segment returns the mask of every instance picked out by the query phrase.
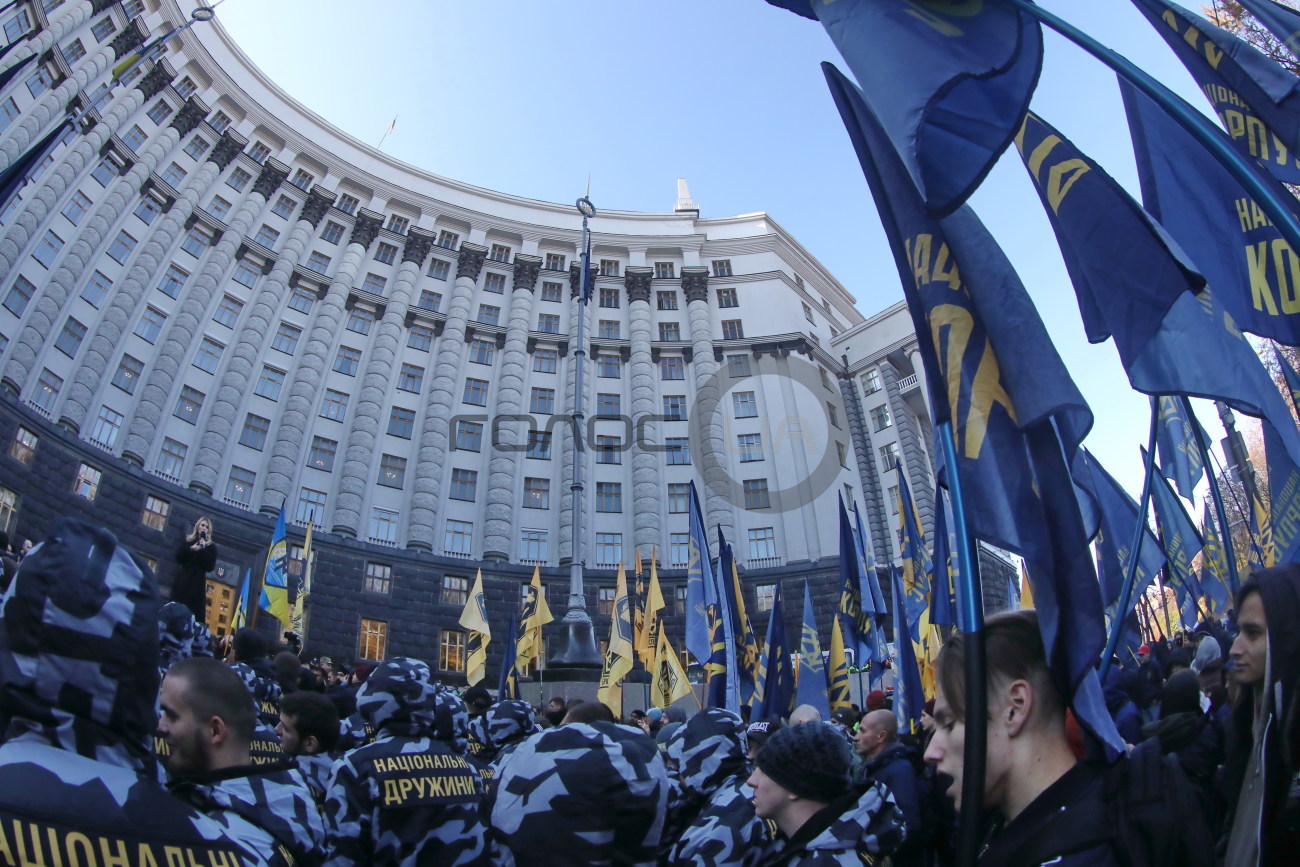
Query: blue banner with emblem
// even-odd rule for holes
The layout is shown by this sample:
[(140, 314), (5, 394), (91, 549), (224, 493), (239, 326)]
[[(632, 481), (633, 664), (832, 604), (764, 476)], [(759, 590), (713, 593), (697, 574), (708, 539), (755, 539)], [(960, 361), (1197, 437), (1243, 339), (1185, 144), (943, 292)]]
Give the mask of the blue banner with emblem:
[(1203, 549), (1203, 540), (1179, 498), (1165, 479), (1157, 474), (1152, 480), (1151, 494), (1161, 541), (1166, 555), (1166, 582), (1174, 588), (1184, 626), (1190, 628), (1200, 620), (1198, 602), (1201, 592), (1199, 579), (1193, 567), (1193, 560)]

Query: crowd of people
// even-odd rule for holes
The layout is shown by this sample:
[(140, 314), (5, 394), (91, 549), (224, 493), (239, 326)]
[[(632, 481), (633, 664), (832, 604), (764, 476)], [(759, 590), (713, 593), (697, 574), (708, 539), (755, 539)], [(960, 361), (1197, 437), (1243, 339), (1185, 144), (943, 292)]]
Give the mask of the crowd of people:
[[(947, 641), (936, 664), (936, 697), (926, 705), (922, 733), (904, 732), (884, 691), (828, 718), (803, 705), (784, 719), (749, 720), (722, 708), (635, 710), (624, 723), (601, 702), (554, 697), (544, 706), (439, 684), (423, 661), (402, 657), (348, 667), (323, 657), (308, 663), (249, 628), (220, 645), (181, 602), (162, 603), (154, 578), (106, 531), (64, 518), (23, 561), (3, 598), (0, 631), (0, 864), (313, 865), (317, 864), (940, 865), (954, 863), (962, 804), (966, 726), (965, 639)], [(1293, 696), (1300, 670), (1300, 565), (1257, 572), (1240, 590), (1235, 618), (1144, 648), (1136, 666), (1110, 668), (1104, 701), (1128, 747), (1127, 757), (1111, 763), (1056, 689), (1033, 610), (996, 614), (986, 622), (987, 752), (979, 827), (983, 840), (979, 863), (1000, 865), (1283, 864), (1300, 852), (1300, 720)]]

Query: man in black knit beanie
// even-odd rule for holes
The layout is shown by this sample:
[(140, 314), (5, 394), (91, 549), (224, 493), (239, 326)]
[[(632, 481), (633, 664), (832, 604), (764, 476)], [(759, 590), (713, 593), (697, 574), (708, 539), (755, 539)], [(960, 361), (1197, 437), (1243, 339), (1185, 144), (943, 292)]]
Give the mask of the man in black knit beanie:
[(754, 788), (755, 813), (761, 818), (773, 820), (781, 836), (762, 860), (762, 865), (797, 865), (822, 860), (835, 853), (856, 854), (866, 864), (891, 853), (904, 838), (903, 817), (887, 790), (874, 782), (862, 792), (850, 785), (851, 752), (843, 736), (829, 725), (808, 724), (783, 728), (769, 737), (756, 756), (756, 769), (747, 782)]

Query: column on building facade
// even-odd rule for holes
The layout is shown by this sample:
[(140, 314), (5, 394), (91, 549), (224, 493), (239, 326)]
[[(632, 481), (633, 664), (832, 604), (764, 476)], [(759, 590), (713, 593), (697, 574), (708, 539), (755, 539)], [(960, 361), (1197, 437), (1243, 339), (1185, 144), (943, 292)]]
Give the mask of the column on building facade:
[[(157, 64), (132, 87), (114, 101), (98, 123), (76, 138), (74, 142), (42, 177), (28, 201), (19, 205), (15, 215), (11, 217), (0, 240), (0, 274), (8, 275), (15, 266), (31, 238), (44, 223), (69, 186), (78, 181), (88, 164), (99, 157), (106, 142), (145, 101), (154, 97), (171, 81), (173, 74), (165, 61)], [(138, 180), (134, 186), (128, 185), (132, 192), (139, 187)]]
[[(278, 418), (274, 420), (271, 455), (267, 468), (267, 477), (261, 500), (260, 511), (274, 515), (291, 496), (291, 487), (297, 476), (311, 427), (310, 419), (317, 396), (331, 363), (331, 351), (343, 321), (346, 300), (364, 260), (382, 225), (383, 215), (363, 209), (356, 215), (348, 246), (340, 257), (333, 277), (313, 316), (310, 332), (301, 356), (286, 378), (291, 384), (288, 397)], [(325, 524), (323, 515), (318, 523)]]
[(629, 301), (631, 414), (633, 421), (632, 442), (628, 444), (632, 458), (632, 503), (634, 526), (634, 545), (647, 558), (651, 552), (665, 552), (665, 546), (661, 517), (662, 505), (666, 496), (659, 453), (650, 449), (662, 445), (659, 423), (647, 420), (661, 413), (662, 407), (656, 405), (658, 390), (652, 343), (654, 336), (650, 304), (652, 269), (648, 267), (628, 267), (625, 273), (625, 285)]
[(10, 351), (4, 375), (21, 390), (26, 389), (37, 359), (65, 306), (94, 264), (96, 252), (123, 214), (131, 208), (156, 165), (202, 118), (203, 113), (179, 112), (170, 124), (162, 131), (125, 175), (113, 182), (105, 196), (83, 221), (80, 229), (49, 278), (39, 289), (20, 333)]
[(521, 449), (526, 446), (527, 430), (521, 431), (521, 423), (509, 417), (525, 414), (524, 391), (528, 368), (527, 342), (537, 278), (542, 264), (541, 257), (516, 255), (513, 284), (501, 365), (495, 386), (496, 395), (484, 438), (490, 441), (483, 556), (487, 560), (509, 561), (515, 531), (513, 518), (520, 490), (518, 476)]
[(24, 44), (13, 49), (0, 60), (0, 74), (26, 61), (36, 55), (40, 55), (55, 46), (65, 35), (78, 27), (93, 15), (103, 11), (114, 4), (114, 0), (73, 0), (56, 9), (48, 19), (46, 25), (27, 39)]
[[(795, 483), (787, 488), (783, 483), (779, 490), (790, 491), (773, 504), (788, 511), (792, 506), (799, 514), (809, 560), (816, 562), (822, 554), (819, 544), (820, 535), (813, 503), (820, 492), (813, 491), (808, 458), (809, 444), (801, 423), (798, 449), (794, 448), (793, 438), (790, 439)], [(798, 400), (794, 389), (797, 373), (791, 371), (789, 351), (783, 348), (773, 354), (785, 412), (787, 416), (797, 414)], [(827, 440), (819, 445), (826, 450), (832, 449), (829, 420), (827, 419)], [(787, 522), (781, 521), (787, 535), (790, 529)], [(789, 542), (784, 556), (789, 559)], [(774, 475), (778, 472), (779, 464), (773, 468)], [(809, 364), (801, 359), (796, 364)]]
[[(254, 219), (287, 176), (288, 167), (268, 159), (251, 190), (227, 224), (226, 230), (207, 253), (201, 270), (188, 281), (161, 334), (153, 363), (146, 377), (134, 410), (129, 416), (132, 421), (123, 451), (141, 458), (148, 453), (159, 432), (160, 424), (171, 399), (178, 375), (191, 351), (195, 335), (211, 299), (216, 296)], [(214, 419), (208, 405), (208, 411), (201, 413), (211, 424), (229, 428), (234, 419)], [(211, 493), (210, 489), (196, 488), (205, 493)]]
[[(707, 528), (712, 535), (719, 526), (727, 540), (733, 540), (735, 527), (733, 507), (721, 492), (736, 487), (737, 483), (729, 477), (729, 471), (723, 458), (727, 453), (721, 403), (723, 392), (718, 379), (719, 362), (714, 358), (711, 309), (708, 296), (709, 269), (701, 267), (683, 267), (681, 280), (688, 307), (688, 316), (693, 355), (692, 369), (695, 377), (695, 400), (690, 408), (692, 434), (698, 432), (698, 442), (691, 442), (691, 448), (718, 456), (704, 471), (702, 495)], [(700, 463), (698, 457), (693, 457), (693, 463)]]
[(367, 488), (374, 483), (372, 474), (378, 455), (376, 447), (383, 430), (384, 412), (391, 380), (398, 370), (401, 340), (412, 293), (435, 237), (415, 228), (408, 232), (400, 265), (389, 292), (370, 347), (360, 389), (345, 439), (344, 458), (337, 487), (331, 531), (354, 537), (363, 535), (361, 511)]
[(430, 387), (425, 403), (420, 435), (408, 535), (408, 548), (434, 551), (437, 516), (448, 452), (451, 409), (461, 403), (455, 394), (463, 386), (460, 376), (465, 349), (465, 332), (470, 316), (471, 303), (486, 256), (487, 248), (465, 242), (460, 247), (456, 277), (437, 351), (437, 355)]
[(0, 171), (11, 165), (25, 149), (48, 130), (55, 119), (65, 116), (67, 103), (91, 82), (107, 72), (111, 65), (139, 47), (147, 34), (139, 19), (133, 19), (107, 47), (93, 52), (81, 60), (68, 78), (42, 95), (36, 104), (24, 112), (25, 116), (8, 130), (0, 144)]
[(277, 322), (276, 314), (290, 290), (289, 286), (294, 267), (300, 262), (314, 237), (315, 230), (336, 197), (331, 192), (315, 187), (311, 192), (271, 269), (262, 279), (256, 297), (247, 306), (234, 341), (217, 379), (220, 385), (205, 423), (191, 478), (191, 486), (211, 494), (216, 491), (234, 423), (258, 373), (258, 361)]
[(923, 361), (918, 348), (913, 347), (908, 353), (916, 375), (922, 398), (929, 412), (929, 423), (919, 424), (923, 441), (927, 451), (932, 474), (937, 477), (938, 467), (933, 424), (934, 413), (929, 404), (929, 396), (928, 381)]
[(895, 367), (887, 360), (879, 362), (882, 383), (888, 399), (890, 413), (899, 438), (900, 452), (900, 463), (907, 475), (907, 482), (927, 539), (931, 538), (934, 523), (935, 497), (933, 483), (928, 460), (921, 446), (921, 436), (917, 423), (907, 406), (898, 385), (899, 378)]
[(839, 378), (839, 388), (844, 403), (849, 431), (858, 470), (858, 477), (862, 492), (863, 524), (870, 536), (868, 543), (876, 555), (877, 561), (882, 563), (892, 559), (892, 546), (889, 541), (888, 507), (885, 495), (887, 486), (883, 484), (877, 468), (876, 453), (869, 431), (869, 427), (855, 377), (842, 374)]
[[(574, 517), (574, 496), (570, 487), (573, 477), (573, 454), (572, 439), (575, 432), (585, 440), (585, 429), (578, 429), (576, 423), (553, 425), (552, 460), (558, 456), (560, 471), (555, 480), (561, 485), (559, 521), (559, 564), (563, 566), (571, 563), (574, 556), (571, 531)], [(569, 277), (570, 285), (569, 352), (574, 356), (567, 359), (563, 393), (557, 396), (556, 406), (571, 419), (575, 411), (577, 352), (579, 348), (577, 337), (579, 320), (584, 313), (591, 319), (591, 304), (581, 304), (581, 268), (579, 259), (571, 263)], [(584, 406), (586, 418), (592, 418), (591, 384), (594, 378), (589, 369), (586, 379), (588, 393)], [(592, 266), (589, 277), (593, 295), (597, 294), (595, 287), (596, 271)], [(588, 320), (587, 345), (580, 348), (589, 353), (591, 328)], [(589, 527), (591, 522), (583, 522)]]
[[(141, 245), (127, 273), (117, 284), (85, 344), (86, 348), (73, 375), (61, 413), (61, 420), (79, 430), (91, 414), (94, 399), (112, 366), (124, 337), (129, 333), (140, 302), (150, 290), (175, 243), (213, 177), (220, 174), (247, 144), (242, 137), (228, 131), (209, 152), (204, 166), (196, 172), (171, 208), (158, 217), (150, 233)], [(132, 460), (142, 463), (143, 455), (125, 455)]]

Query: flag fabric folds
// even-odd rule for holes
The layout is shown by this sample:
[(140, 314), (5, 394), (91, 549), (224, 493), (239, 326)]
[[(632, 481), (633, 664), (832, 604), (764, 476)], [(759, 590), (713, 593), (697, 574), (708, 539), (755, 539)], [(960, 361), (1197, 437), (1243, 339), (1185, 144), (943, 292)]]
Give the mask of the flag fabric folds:
[(805, 579), (802, 626), (796, 686), (796, 705), (808, 704), (818, 709), (824, 718), (828, 718), (830, 714), (827, 696), (827, 681), (816, 620), (808, 584)]
[(1300, 79), (1239, 37), (1219, 27), (1207, 19), (1167, 0), (1132, 0), (1166, 42), (1197, 83), (1244, 157), (1260, 163), (1281, 182), (1300, 184), (1300, 162), (1296, 162), (1300, 144)]
[[(894, 621), (896, 656), (894, 665), (897, 682), (894, 697), (894, 710), (901, 732), (916, 734), (920, 732), (921, 714), (924, 708), (925, 698), (922, 687), (919, 668), (914, 649), (914, 643), (917, 637), (910, 629), (905, 618), (896, 616)], [(895, 612), (900, 611), (904, 596), (904, 589), (899, 571), (891, 564), (890, 568), (891, 582)]]
[(247, 567), (240, 592), (239, 600), (230, 622), (230, 630), (231, 634), (248, 625), (248, 619), (250, 600), (251, 576), (251, 569)]
[[(740, 703), (740, 675), (737, 650), (737, 605), (731, 577), (735, 568), (731, 546), (724, 540), (719, 526), (718, 531), (719, 556), (716, 573), (712, 573), (704, 579), (714, 581), (714, 601), (707, 608), (711, 632), (711, 654), (705, 669), (707, 678), (705, 707), (720, 707), (739, 713)], [(752, 694), (752, 684), (748, 692)]]
[(737, 713), (740, 705), (751, 705), (755, 691), (760, 652), (757, 638), (747, 611), (733, 547), (724, 540), (719, 527), (719, 550), (725, 549), (725, 557), (719, 560), (720, 586), (725, 589), (726, 611), (732, 622), (732, 650), (730, 657), (735, 663), (738, 696)]
[(1272, 0), (1238, 0), (1241, 6), (1249, 11), (1281, 42), (1294, 54), (1298, 54), (1297, 47), (1300, 42), (1300, 12)]
[(1193, 559), (1203, 550), (1203, 541), (1178, 497), (1165, 479), (1157, 474), (1152, 481), (1152, 503), (1155, 509), (1160, 538), (1166, 555), (1166, 581), (1173, 586), (1178, 599), (1180, 614), (1185, 626), (1190, 627), (1199, 620), (1198, 600), (1201, 595), (1199, 580), (1193, 569)]
[(927, 635), (929, 624), (928, 611), (931, 582), (934, 569), (929, 553), (926, 549), (924, 535), (901, 463), (897, 468), (898, 486), (898, 506), (900, 519), (903, 595), (904, 612), (912, 635), (921, 636)]
[(1181, 496), (1191, 499), (1196, 486), (1205, 475), (1204, 459), (1199, 442), (1209, 442), (1208, 436), (1200, 425), (1185, 397), (1166, 395), (1161, 395), (1155, 400), (1158, 419), (1156, 439), (1161, 475), (1174, 482)]
[(954, 540), (950, 531), (949, 507), (943, 488), (936, 491), (936, 509), (932, 561), (933, 567), (933, 577), (931, 585), (930, 621), (933, 626), (956, 626), (955, 586), (958, 568), (953, 556)]
[(661, 613), (665, 605), (657, 573), (657, 565), (652, 554), (650, 570), (650, 580), (648, 592), (644, 604), (644, 618), (642, 630), (638, 637), (643, 644), (636, 649), (648, 671), (652, 668), (657, 649), (659, 633), (662, 627)]
[(519, 698), (518, 680), (519, 676), (516, 664), (518, 649), (518, 626), (517, 615), (512, 612), (509, 623), (498, 685), (497, 701)]
[(1300, 375), (1282, 354), (1274, 347), (1275, 358), (1284, 376), (1287, 387), (1287, 392), (1290, 396), (1292, 409), (1300, 416)]
[(490, 642), (490, 627), (487, 616), (481, 568), (476, 573), (476, 578), (458, 622), (468, 632), (466, 653), (467, 653), (466, 671), (467, 681), (471, 686), (480, 682), (486, 675), (487, 649)]
[(883, 678), (883, 667), (887, 657), (883, 628), (887, 610), (879, 582), (874, 554), (868, 542), (867, 532), (855, 502), (854, 507), (854, 533), (859, 559), (860, 578), (862, 585), (860, 593), (861, 602), (871, 630), (866, 636), (867, 646), (862, 649), (860, 658), (870, 660), (870, 680), (873, 688), (878, 688)]
[(313, 522), (309, 522), (302, 552), (302, 573), (296, 582), (296, 591), (291, 609), (290, 628), (305, 644), (306, 638), (306, 625), (305, 621), (306, 603), (311, 591), (312, 543)]
[(616, 720), (622, 720), (622, 685), (625, 677), (633, 668), (635, 654), (630, 606), (626, 576), (622, 563), (619, 564), (616, 591), (610, 625), (610, 633), (597, 698), (613, 710)]
[(1091, 412), (1070, 378), (1022, 284), (999, 247), (967, 206), (941, 221), (929, 217), (898, 156), (856, 88), (829, 64), (823, 64), (832, 92), (855, 147), (886, 230), (917, 335), (936, 423), (951, 422), (957, 452), (956, 466), (943, 469), (961, 474), (969, 534), (1028, 559), (1045, 645), (1057, 683), (1083, 724), (1117, 750), (1123, 747), (1106, 708), (1095, 668), (1106, 641), (1101, 599), (1068, 466), (1092, 422)]
[(793, 709), (793, 701), (795, 693), (794, 673), (791, 664), (791, 652), (786, 631), (780, 581), (775, 587), (766, 636), (761, 655), (751, 719), (755, 721), (773, 720), (787, 717)]
[(526, 673), (530, 664), (539, 663), (543, 656), (545, 648), (543, 634), (543, 626), (554, 619), (548, 605), (541, 580), (539, 567), (535, 566), (534, 573), (528, 589), (521, 620), (522, 634), (519, 639), (516, 653), (515, 666), (518, 672)]
[[(872, 627), (872, 614), (864, 610), (862, 565), (854, 532), (842, 496), (838, 498), (839, 510), (839, 539), (840, 593), (837, 618), (845, 621), (843, 628), (845, 639), (855, 650), (856, 659), (863, 660), (863, 650)], [(872, 604), (868, 597), (867, 604)]]
[(1271, 425), (1265, 422), (1263, 426), (1264, 442), (1268, 472), (1271, 528), (1271, 536), (1277, 562), (1294, 562), (1300, 559), (1300, 470), (1281, 446)]
[(630, 607), (633, 624), (634, 647), (638, 657), (642, 657), (645, 649), (645, 619), (646, 587), (640, 548), (636, 547), (634, 557), (635, 589), (631, 596)]
[[(1137, 503), (1089, 452), (1081, 449), (1074, 461), (1074, 480), (1095, 505), (1096, 515), (1089, 523), (1098, 524), (1097, 539), (1101, 556), (1099, 560), (1099, 574), (1103, 600), (1109, 608), (1119, 600), (1132, 558), (1131, 545), (1137, 525), (1139, 508)], [(1149, 529), (1143, 529), (1138, 565), (1131, 597), (1134, 601), (1140, 598), (1165, 563), (1164, 554), (1158, 541)]]
[(665, 631), (660, 631), (656, 652), (651, 692), (652, 701), (655, 707), (665, 708), (673, 704), (679, 699), (692, 694), (692, 688), (680, 660), (672, 646)]
[(73, 128), (72, 121), (65, 119), (0, 172), (0, 211), (8, 207), (14, 197), (27, 182), (31, 174), (58, 146)]
[(688, 511), (688, 541), (689, 549), (687, 573), (685, 625), (685, 645), (687, 650), (701, 666), (707, 666), (712, 654), (712, 625), (709, 620), (709, 606), (717, 606), (708, 546), (702, 512), (695, 484), (692, 480), (689, 484), (690, 496)]
[(1230, 599), (1230, 593), (1226, 555), (1222, 542), (1211, 512), (1210, 506), (1207, 502), (1203, 508), (1203, 516), (1201, 524), (1201, 535), (1203, 539), (1203, 554), (1199, 578), (1199, 584), (1211, 614), (1218, 616), (1226, 612)]
[(827, 700), (832, 714), (841, 709), (852, 709), (852, 703), (850, 695), (849, 674), (841, 623), (841, 618), (837, 617), (833, 619), (829, 656), (828, 687)]
[(876, 0), (768, 0), (773, 4), (821, 22), (852, 72), (931, 214), (945, 215), (962, 206), (1010, 142), (1036, 86), (1042, 62), (1042, 35), (1036, 18), (1005, 0), (953, 4), (880, 2)]
[(288, 593), (286, 517), (283, 505), (281, 506), (267, 555), (259, 603), (259, 607), (288, 627), (290, 620)]

